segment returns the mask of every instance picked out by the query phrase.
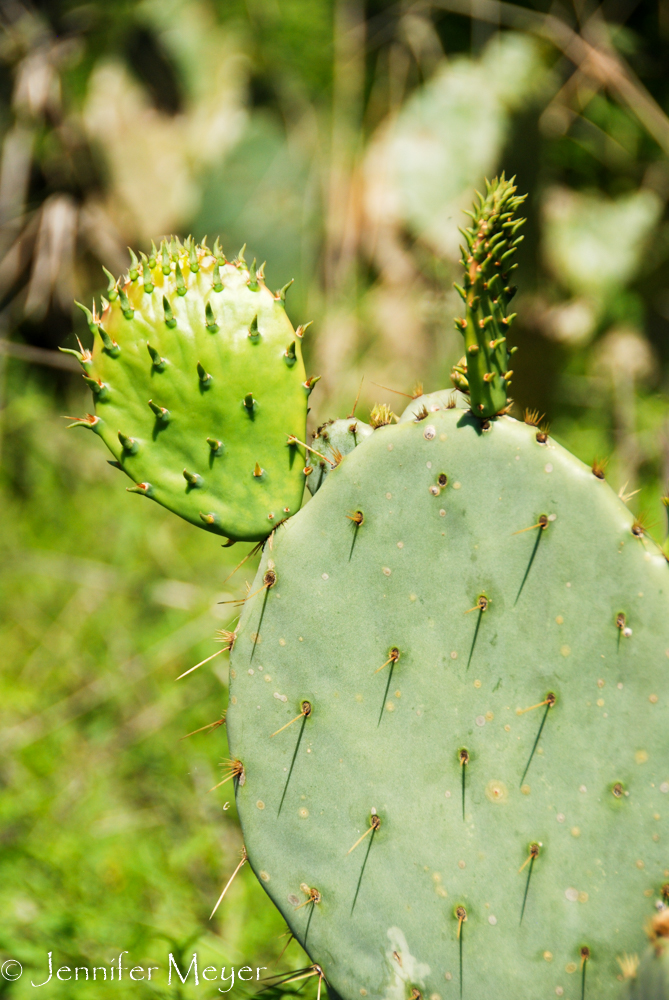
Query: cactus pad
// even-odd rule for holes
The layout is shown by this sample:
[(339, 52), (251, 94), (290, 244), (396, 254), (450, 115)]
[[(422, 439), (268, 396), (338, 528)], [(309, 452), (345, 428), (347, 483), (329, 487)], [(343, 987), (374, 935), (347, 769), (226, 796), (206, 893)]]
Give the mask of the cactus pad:
[(668, 763), (669, 565), (606, 482), (535, 428), (503, 416), (486, 424), (459, 410), (442, 408), (423, 417), (380, 428), (333, 471), (312, 501), (266, 547), (252, 597), (246, 602), (231, 660), (231, 699), (227, 719), (231, 752), (245, 768), (235, 791), (250, 864), (295, 934), (342, 998), (539, 998), (607, 1000), (620, 994), (620, 956), (643, 949), (644, 927), (667, 880)]
[(130, 490), (148, 496), (194, 524), (233, 539), (262, 540), (275, 525), (300, 508), (304, 484), (303, 461), (291, 437), (303, 438), (311, 380), (306, 381), (300, 346), (301, 329), (294, 331), (284, 309), (284, 293), (271, 294), (261, 274), (241, 260), (226, 262), (220, 253), (188, 242), (185, 247), (175, 241), (139, 264), (135, 255), (127, 281), (111, 282), (101, 317), (86, 310), (94, 339), (93, 351), (76, 352), (95, 397), (95, 414), (76, 422), (97, 432), (114, 455), (117, 464), (136, 484)]

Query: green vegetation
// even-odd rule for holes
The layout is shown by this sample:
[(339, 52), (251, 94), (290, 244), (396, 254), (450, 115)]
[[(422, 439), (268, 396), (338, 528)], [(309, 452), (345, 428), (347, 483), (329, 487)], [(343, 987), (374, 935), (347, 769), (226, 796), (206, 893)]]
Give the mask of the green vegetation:
[[(40, 982), (48, 950), (61, 965), (93, 966), (108, 963), (125, 948), (137, 964), (166, 966), (168, 953), (183, 950), (187, 966), (195, 949), (202, 965), (270, 965), (285, 945), (284, 925), (247, 869), (230, 889), (228, 904), (209, 922), (212, 907), (238, 858), (242, 843), (233, 796), (207, 792), (219, 780), (219, 764), (228, 756), (224, 726), (180, 740), (184, 735), (221, 718), (227, 702), (227, 654), (221, 655), (186, 679), (174, 681), (181, 673), (219, 649), (213, 630), (228, 627), (235, 610), (228, 604), (249, 572), (242, 568), (236, 586), (225, 580), (242, 556), (160, 508), (125, 493), (119, 473), (104, 463), (97, 440), (67, 431), (57, 412), (64, 406), (18, 364), (10, 372), (11, 401), (5, 411), (2, 547), (3, 656), (2, 809), (3, 848), (0, 860), (1, 954), (21, 961), (26, 971), (19, 982), (2, 984), (13, 998), (31, 995), (30, 977)], [(72, 986), (51, 983), (49, 996), (71, 996)], [(135, 984), (127, 995), (154, 995), (147, 985)], [(78, 983), (78, 995), (96, 997), (95, 986)], [(286, 959), (302, 963), (297, 945), (290, 946)], [(82, 407), (86, 400), (74, 397), (66, 405)], [(156, 987), (165, 996), (165, 978)]]

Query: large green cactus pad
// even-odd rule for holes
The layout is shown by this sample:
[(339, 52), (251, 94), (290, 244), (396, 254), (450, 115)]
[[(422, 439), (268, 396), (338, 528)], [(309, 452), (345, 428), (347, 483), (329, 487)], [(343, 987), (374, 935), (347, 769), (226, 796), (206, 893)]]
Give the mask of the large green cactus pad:
[[(606, 482), (535, 428), (503, 416), (486, 426), (462, 411), (442, 409), (426, 417), (380, 428), (334, 470), (313, 500), (266, 545), (254, 594), (245, 607), (231, 661), (231, 702), (227, 718), (231, 753), (245, 768), (236, 793), (250, 864), (294, 932), (340, 996), (408, 1000), (417, 989), (424, 997), (529, 1000), (558, 996), (604, 1000), (620, 993), (618, 956), (643, 949), (643, 926), (667, 880), (669, 800), (669, 565)], [(349, 849), (371, 826), (375, 809), (380, 825), (349, 854)]]
[(171, 252), (145, 262), (142, 274), (136, 267), (126, 282), (111, 288), (110, 301), (99, 318), (88, 316), (95, 335), (93, 352), (77, 353), (95, 397), (95, 415), (78, 422), (98, 432), (125, 473), (135, 482), (134, 491), (145, 494), (194, 524), (235, 539), (262, 540), (276, 524), (299, 509), (304, 487), (303, 460), (289, 435), (303, 439), (310, 383), (305, 381), (300, 341), (286, 314), (282, 295), (270, 293), (261, 276), (241, 262), (225, 263), (206, 248), (173, 246)]

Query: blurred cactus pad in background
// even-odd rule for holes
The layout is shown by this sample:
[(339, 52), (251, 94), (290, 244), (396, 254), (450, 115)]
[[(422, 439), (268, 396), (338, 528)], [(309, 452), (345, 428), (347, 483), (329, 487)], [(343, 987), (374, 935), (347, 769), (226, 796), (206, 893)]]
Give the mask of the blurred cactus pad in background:
[[(594, 7), (446, 1), (416, 5), (343, 0), (219, 3), (215, 0), (143, 0), (123, 5), (59, 1), (48, 5), (0, 4), (0, 370), (3, 832), (0, 957), (22, 961), (24, 977), (1, 982), (8, 998), (30, 993), (50, 950), (68, 966), (102, 964), (127, 948), (144, 964), (199, 952), (200, 965), (265, 965), (273, 990), (316, 997), (321, 988), (349, 996), (432, 997), (558, 996), (664, 998), (668, 798), (666, 533), (669, 474), (669, 242), (669, 17), (664, 3)], [(523, 230), (490, 219), (484, 178), (506, 173), (526, 192)], [(163, 984), (121, 982), (120, 996), (162, 996)], [(65, 430), (69, 413), (99, 434)], [(95, 983), (77, 982), (78, 994), (96, 999)], [(191, 979), (173, 995), (199, 995)]]

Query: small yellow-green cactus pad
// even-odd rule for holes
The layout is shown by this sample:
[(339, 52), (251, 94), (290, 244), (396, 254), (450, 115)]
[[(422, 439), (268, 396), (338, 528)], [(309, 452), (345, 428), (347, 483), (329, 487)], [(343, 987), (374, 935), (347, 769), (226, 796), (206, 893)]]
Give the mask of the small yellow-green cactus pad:
[(88, 316), (95, 338), (92, 354), (78, 355), (95, 398), (95, 416), (80, 421), (100, 435), (118, 463), (136, 485), (130, 488), (151, 498), (196, 525), (237, 540), (259, 540), (300, 507), (304, 487), (303, 458), (290, 436), (303, 440), (310, 383), (306, 382), (299, 338), (285, 312), (283, 295), (270, 293), (261, 276), (243, 262), (227, 263), (204, 247), (172, 245), (172, 250), (131, 269), (129, 279), (109, 288), (110, 300), (100, 317)]
[(621, 991), (619, 956), (644, 949), (644, 922), (654, 914), (669, 867), (669, 565), (609, 485), (551, 439), (506, 416), (484, 425), (466, 412), (428, 407), (426, 417), (380, 428), (330, 473), (322, 487), (266, 549), (232, 654), (228, 730), (231, 754), (246, 768), (235, 794), (250, 864), (298, 938), (339, 996), (348, 1000), (409, 1000), (413, 997), (474, 1000), (615, 1000)]

